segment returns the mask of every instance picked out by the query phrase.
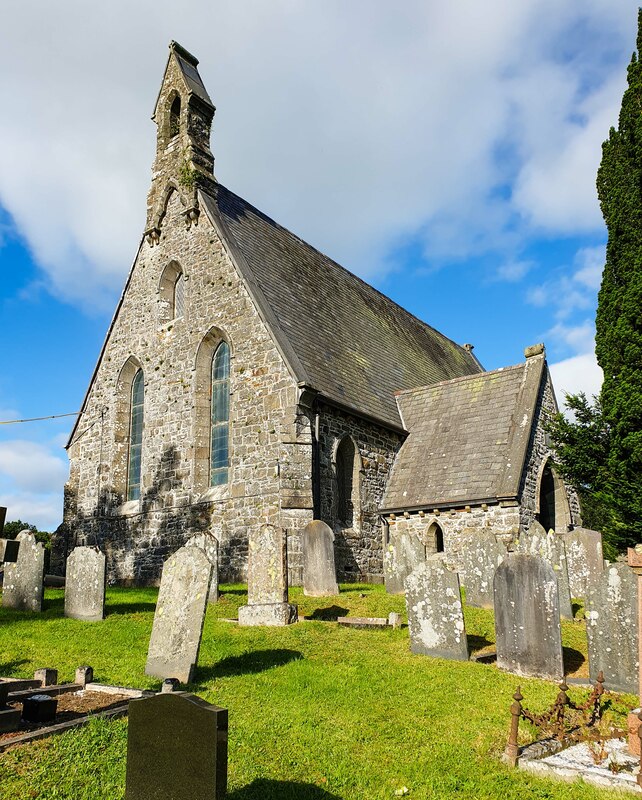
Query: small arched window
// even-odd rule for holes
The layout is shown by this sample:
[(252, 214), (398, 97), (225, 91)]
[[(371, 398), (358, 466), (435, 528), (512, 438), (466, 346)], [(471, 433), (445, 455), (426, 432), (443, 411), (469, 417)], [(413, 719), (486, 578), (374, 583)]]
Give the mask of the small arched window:
[(140, 499), (141, 477), (141, 465), (143, 422), (144, 396), (144, 388), (143, 371), (139, 369), (133, 379), (131, 391), (130, 418), (128, 465), (127, 494), (127, 501)]
[(185, 292), (184, 277), (183, 273), (180, 273), (177, 278), (174, 287), (174, 291), (173, 314), (174, 318), (184, 317), (185, 297)]
[(169, 119), (169, 137), (172, 138), (178, 135), (180, 131), (180, 123), (181, 101), (179, 96), (176, 96), (173, 101), (170, 108)]
[(210, 455), (210, 486), (216, 486), (228, 483), (229, 463), (229, 436), (230, 354), (229, 345), (223, 340), (217, 348), (212, 361), (211, 384), (211, 432)]

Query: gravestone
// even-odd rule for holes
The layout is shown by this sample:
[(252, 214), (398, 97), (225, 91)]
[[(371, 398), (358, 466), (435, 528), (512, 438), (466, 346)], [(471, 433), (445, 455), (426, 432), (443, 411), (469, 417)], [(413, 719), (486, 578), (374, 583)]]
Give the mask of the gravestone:
[(6, 519), (7, 507), (0, 506), (0, 534), (2, 534), (4, 526)]
[(336, 577), (334, 554), (334, 534), (331, 528), (325, 523), (315, 519), (304, 528), (302, 538), (303, 560), (303, 587), (305, 595), (316, 597), (339, 595), (339, 590)]
[(630, 567), (624, 563), (610, 564), (590, 586), (586, 602), (586, 623), (590, 679), (594, 681), (600, 671), (604, 672), (606, 689), (637, 694), (639, 690), (638, 617), (638, 578)]
[(598, 579), (604, 569), (604, 564), (602, 542), (602, 536), (600, 532), (578, 527), (563, 534), (566, 549), (570, 589), (572, 597), (587, 598), (589, 586)]
[(573, 619), (572, 606), (565, 545), (563, 538), (552, 531), (547, 532), (539, 522), (533, 521), (530, 526), (527, 533), (520, 534), (515, 546), (515, 552), (525, 553), (541, 557), (551, 565), (558, 580), (558, 593), (561, 616), (568, 619)]
[(551, 564), (534, 554), (510, 553), (496, 571), (494, 581), (494, 601), (497, 656), (497, 666), (520, 675), (540, 677), (556, 680), (563, 678), (563, 666), (559, 604), (558, 582)]
[(297, 621), (297, 607), (288, 603), (287, 558), (285, 532), (281, 529), (267, 524), (250, 530), (248, 557), (248, 604), (239, 608), (238, 615), (239, 625), (246, 626), (266, 625), (273, 626), (286, 625)]
[(441, 563), (436, 560), (417, 567), (406, 579), (406, 601), (411, 648), (413, 653), (455, 660), (468, 660), (469, 656), (461, 600), (459, 578), (457, 573), (449, 570)]
[(129, 703), (125, 800), (223, 800), (227, 790), (227, 762), (228, 712), (194, 695), (184, 692), (166, 692), (147, 698), (132, 699)]
[(98, 548), (83, 546), (73, 549), (67, 560), (65, 580), (65, 598), (64, 613), (66, 617), (87, 621), (99, 621), (103, 619), (104, 613), (106, 569), (106, 557)]
[(219, 600), (218, 579), (218, 542), (216, 538), (210, 534), (202, 533), (193, 536), (187, 541), (185, 546), (192, 547), (198, 547), (204, 551), (212, 567), (212, 574), (208, 599), (208, 603), (215, 603)]
[(396, 525), (390, 528), (389, 541), (383, 560), (385, 586), (388, 593), (395, 594), (400, 594), (404, 593), (405, 581), (411, 572), (426, 561), (426, 547), (415, 534)]
[(497, 540), (492, 530), (481, 530), (469, 529), (462, 532), (460, 539), (461, 548), (459, 561), (462, 579), (464, 585), (467, 605), (484, 608), (493, 608), (493, 581), (495, 572), (506, 556), (507, 552), (505, 545)]
[(5, 566), (2, 599), (2, 603), (4, 607), (30, 611), (41, 611), (44, 587), (44, 548), (42, 543), (37, 542), (34, 534), (27, 530), (23, 530), (17, 535), (16, 539), (19, 543), (18, 557), (14, 563), (9, 563)]
[(212, 567), (204, 551), (196, 546), (181, 548), (166, 560), (163, 567), (160, 588), (154, 618), (145, 673), (160, 678), (173, 677), (184, 683), (190, 682), (198, 659)]

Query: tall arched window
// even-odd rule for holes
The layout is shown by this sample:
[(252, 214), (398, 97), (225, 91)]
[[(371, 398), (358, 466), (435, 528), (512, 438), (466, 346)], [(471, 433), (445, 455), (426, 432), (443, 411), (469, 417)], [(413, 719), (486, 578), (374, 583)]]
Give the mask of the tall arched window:
[(360, 483), (361, 459), (355, 443), (350, 436), (346, 436), (340, 442), (336, 452), (335, 461), (336, 489), (336, 519), (340, 526), (346, 528), (358, 528), (361, 518)]
[(184, 313), (185, 294), (184, 293), (185, 288), (184, 281), (184, 276), (181, 272), (177, 278), (174, 287), (174, 318), (183, 317)]
[(169, 136), (172, 138), (179, 134), (180, 128), (180, 121), (181, 101), (178, 95), (173, 101), (170, 108), (169, 121)]
[(130, 420), (128, 466), (127, 491), (127, 501), (140, 499), (141, 475), (141, 465), (144, 397), (144, 388), (143, 371), (139, 369), (133, 379), (131, 391)]
[(222, 485), (228, 482), (229, 464), (229, 403), (230, 383), (229, 379), (230, 365), (230, 354), (229, 345), (223, 340), (216, 349), (212, 362), (211, 385), (211, 432), (210, 455), (210, 486)]

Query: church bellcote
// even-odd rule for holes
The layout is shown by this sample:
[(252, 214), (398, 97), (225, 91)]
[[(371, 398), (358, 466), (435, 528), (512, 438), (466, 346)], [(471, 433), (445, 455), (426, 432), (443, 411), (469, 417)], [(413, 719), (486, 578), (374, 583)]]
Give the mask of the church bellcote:
[(152, 172), (152, 182), (148, 196), (146, 234), (149, 243), (153, 244), (160, 238), (163, 219), (169, 197), (177, 191), (185, 210), (186, 225), (197, 224), (199, 212), (197, 190), (199, 186), (206, 186), (215, 180), (213, 172), (214, 159), (210, 149), (210, 132), (215, 109), (197, 70), (198, 60), (173, 40), (169, 45), (170, 53), (152, 118), (157, 126), (157, 138), (156, 155)]

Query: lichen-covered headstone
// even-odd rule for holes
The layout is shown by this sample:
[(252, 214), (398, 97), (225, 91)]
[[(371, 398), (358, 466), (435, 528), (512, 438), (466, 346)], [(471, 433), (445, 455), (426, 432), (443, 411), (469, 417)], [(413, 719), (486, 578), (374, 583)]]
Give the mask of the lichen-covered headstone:
[(616, 563), (608, 566), (590, 587), (586, 600), (586, 622), (590, 679), (595, 680), (599, 672), (603, 670), (607, 689), (638, 694), (638, 680), (639, 660), (638, 643), (638, 578), (626, 563)]
[(164, 564), (148, 652), (145, 674), (161, 678), (175, 678), (184, 683), (191, 681), (198, 658), (212, 569), (211, 564), (204, 551), (197, 547), (192, 546), (181, 548), (166, 560)]
[(65, 599), (64, 612), (65, 616), (86, 621), (99, 621), (103, 619), (104, 615), (106, 568), (106, 557), (97, 547), (75, 547), (67, 559), (65, 582)]
[(210, 534), (200, 533), (193, 536), (186, 542), (185, 546), (192, 547), (190, 546), (198, 547), (204, 551), (212, 567), (212, 573), (208, 598), (208, 603), (215, 603), (219, 600), (218, 581), (218, 542), (216, 538)]
[(34, 534), (27, 530), (19, 532), (16, 538), (19, 542), (18, 558), (15, 563), (5, 565), (2, 598), (2, 605), (7, 608), (41, 612), (44, 587), (44, 549), (42, 543), (37, 542)]
[(540, 677), (557, 680), (563, 677), (563, 666), (559, 604), (558, 582), (550, 563), (535, 555), (511, 552), (496, 571), (494, 581), (494, 598), (497, 666), (520, 675)]
[(528, 532), (521, 534), (515, 546), (516, 552), (525, 553), (541, 557), (551, 565), (558, 580), (560, 613), (562, 617), (573, 620), (573, 615), (565, 546), (563, 538), (552, 531), (546, 532), (540, 522), (534, 521), (529, 528)]
[(314, 520), (304, 527), (302, 538), (303, 560), (303, 588), (305, 596), (333, 596), (339, 593), (336, 575), (334, 553), (334, 534), (331, 528), (325, 523), (319, 520)]
[(228, 712), (194, 695), (184, 692), (163, 692), (152, 697), (134, 699), (129, 702), (125, 799), (130, 800), (224, 800), (227, 788)]
[(589, 586), (597, 580), (604, 570), (604, 563), (601, 532), (579, 527), (563, 534), (566, 549), (570, 588), (572, 597), (587, 598)]
[(449, 570), (437, 559), (419, 566), (405, 579), (406, 601), (411, 649), (413, 653), (455, 660), (468, 660), (469, 656), (461, 600), (459, 578), (457, 573)]
[(484, 608), (493, 608), (493, 582), (495, 571), (505, 558), (507, 553), (505, 545), (497, 540), (493, 532), (489, 530), (478, 530), (470, 529), (462, 532), (459, 538), (460, 546), (459, 566), (464, 587), (467, 605)]
[(387, 593), (396, 594), (403, 594), (406, 579), (417, 567), (426, 562), (426, 548), (416, 534), (404, 529), (403, 522), (390, 527), (389, 542), (385, 552), (383, 561), (385, 585)]
[(270, 525), (264, 525), (250, 530), (248, 553), (248, 604), (239, 608), (238, 615), (239, 625), (246, 626), (266, 625), (271, 626), (286, 625), (297, 621), (297, 607), (288, 603), (287, 554), (285, 531)]

